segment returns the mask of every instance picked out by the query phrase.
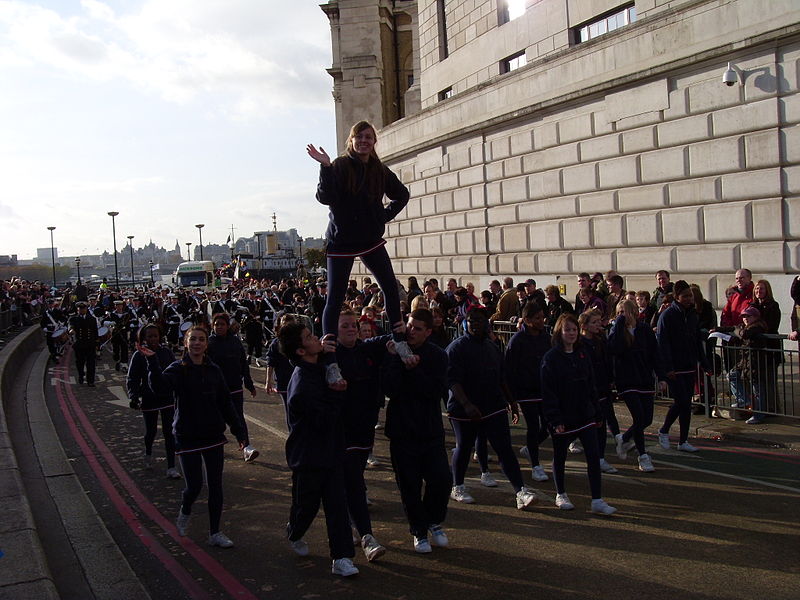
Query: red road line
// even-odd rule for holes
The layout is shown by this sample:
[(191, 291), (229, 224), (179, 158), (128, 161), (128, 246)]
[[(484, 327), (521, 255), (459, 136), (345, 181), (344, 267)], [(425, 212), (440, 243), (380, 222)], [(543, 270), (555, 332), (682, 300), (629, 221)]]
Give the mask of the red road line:
[[(103, 454), (108, 464), (130, 496), (147, 516), (160, 526), (202, 566), (209, 574), (215, 578), (232, 597), (245, 600), (257, 600), (257, 597), (253, 594), (217, 561), (190, 539), (179, 535), (175, 526), (172, 521), (164, 517), (160, 512), (139, 489), (111, 451), (99, 436), (75, 397), (71, 387), (65, 386), (70, 402), (84, 429), (101, 454)], [(68, 365), (69, 355), (66, 361)]]
[[(73, 437), (80, 447), (83, 454), (98, 480), (116, 509), (125, 522), (136, 536), (152, 554), (166, 566), (171, 573), (192, 598), (203, 599), (211, 599), (210, 595), (196, 583), (194, 579), (161, 545), (138, 519), (131, 508), (123, 499), (102, 467), (82, 434), (69, 410), (61, 384), (55, 385), (58, 402)], [(70, 352), (65, 355), (68, 359)]]

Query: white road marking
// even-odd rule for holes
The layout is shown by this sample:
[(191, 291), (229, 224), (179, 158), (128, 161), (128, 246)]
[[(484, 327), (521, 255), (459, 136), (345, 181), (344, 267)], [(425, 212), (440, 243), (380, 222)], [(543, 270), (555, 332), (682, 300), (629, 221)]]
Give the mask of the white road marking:
[(245, 419), (250, 422), (266, 430), (280, 438), (284, 440), (288, 439), (288, 434), (254, 417), (245, 414)]
[(800, 488), (796, 488), (752, 478), (739, 476), (706, 469), (699, 468), (663, 460), (659, 459), (657, 464), (663, 464), (683, 469), (722, 477), (769, 487), (800, 494)]
[(130, 407), (129, 406), (129, 400), (125, 391), (121, 386), (108, 386), (107, 388), (118, 400), (106, 401), (109, 403), (126, 408)]

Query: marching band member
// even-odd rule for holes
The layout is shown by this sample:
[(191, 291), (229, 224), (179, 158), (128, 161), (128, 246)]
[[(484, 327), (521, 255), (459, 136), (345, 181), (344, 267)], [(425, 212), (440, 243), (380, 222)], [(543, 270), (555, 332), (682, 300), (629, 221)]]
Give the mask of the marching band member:
[(78, 314), (70, 319), (70, 330), (75, 340), (73, 347), (75, 352), (78, 383), (83, 384), (85, 377), (88, 387), (94, 387), (95, 383), (96, 354), (95, 352), (98, 328), (97, 321), (94, 317), (88, 314), (88, 304), (84, 302), (77, 302)]

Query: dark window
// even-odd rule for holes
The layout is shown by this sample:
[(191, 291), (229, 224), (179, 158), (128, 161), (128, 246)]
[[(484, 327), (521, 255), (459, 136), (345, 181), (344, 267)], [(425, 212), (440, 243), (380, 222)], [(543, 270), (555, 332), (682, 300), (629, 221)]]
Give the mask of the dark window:
[(445, 0), (437, 0), (437, 21), (439, 41), (439, 49), (440, 61), (446, 59), (449, 55), (447, 41), (447, 29), (445, 13)]
[(574, 38), (576, 43), (581, 43), (600, 36), (632, 23), (636, 21), (636, 11), (634, 5), (630, 5), (612, 12), (574, 28)]
[(526, 65), (527, 63), (525, 51), (521, 51), (500, 61), (500, 74), (508, 73), (521, 67)]
[(449, 87), (444, 90), (440, 91), (438, 95), (438, 100), (441, 101), (451, 97), (453, 93), (452, 87)]

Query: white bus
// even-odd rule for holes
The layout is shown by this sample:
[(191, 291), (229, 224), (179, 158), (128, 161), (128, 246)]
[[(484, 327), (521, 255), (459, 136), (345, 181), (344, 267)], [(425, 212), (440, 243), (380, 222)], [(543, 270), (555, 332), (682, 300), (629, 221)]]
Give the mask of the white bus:
[(214, 270), (214, 263), (211, 261), (189, 261), (179, 264), (173, 277), (173, 282), (176, 287), (193, 288), (200, 288), (207, 292), (215, 289)]

